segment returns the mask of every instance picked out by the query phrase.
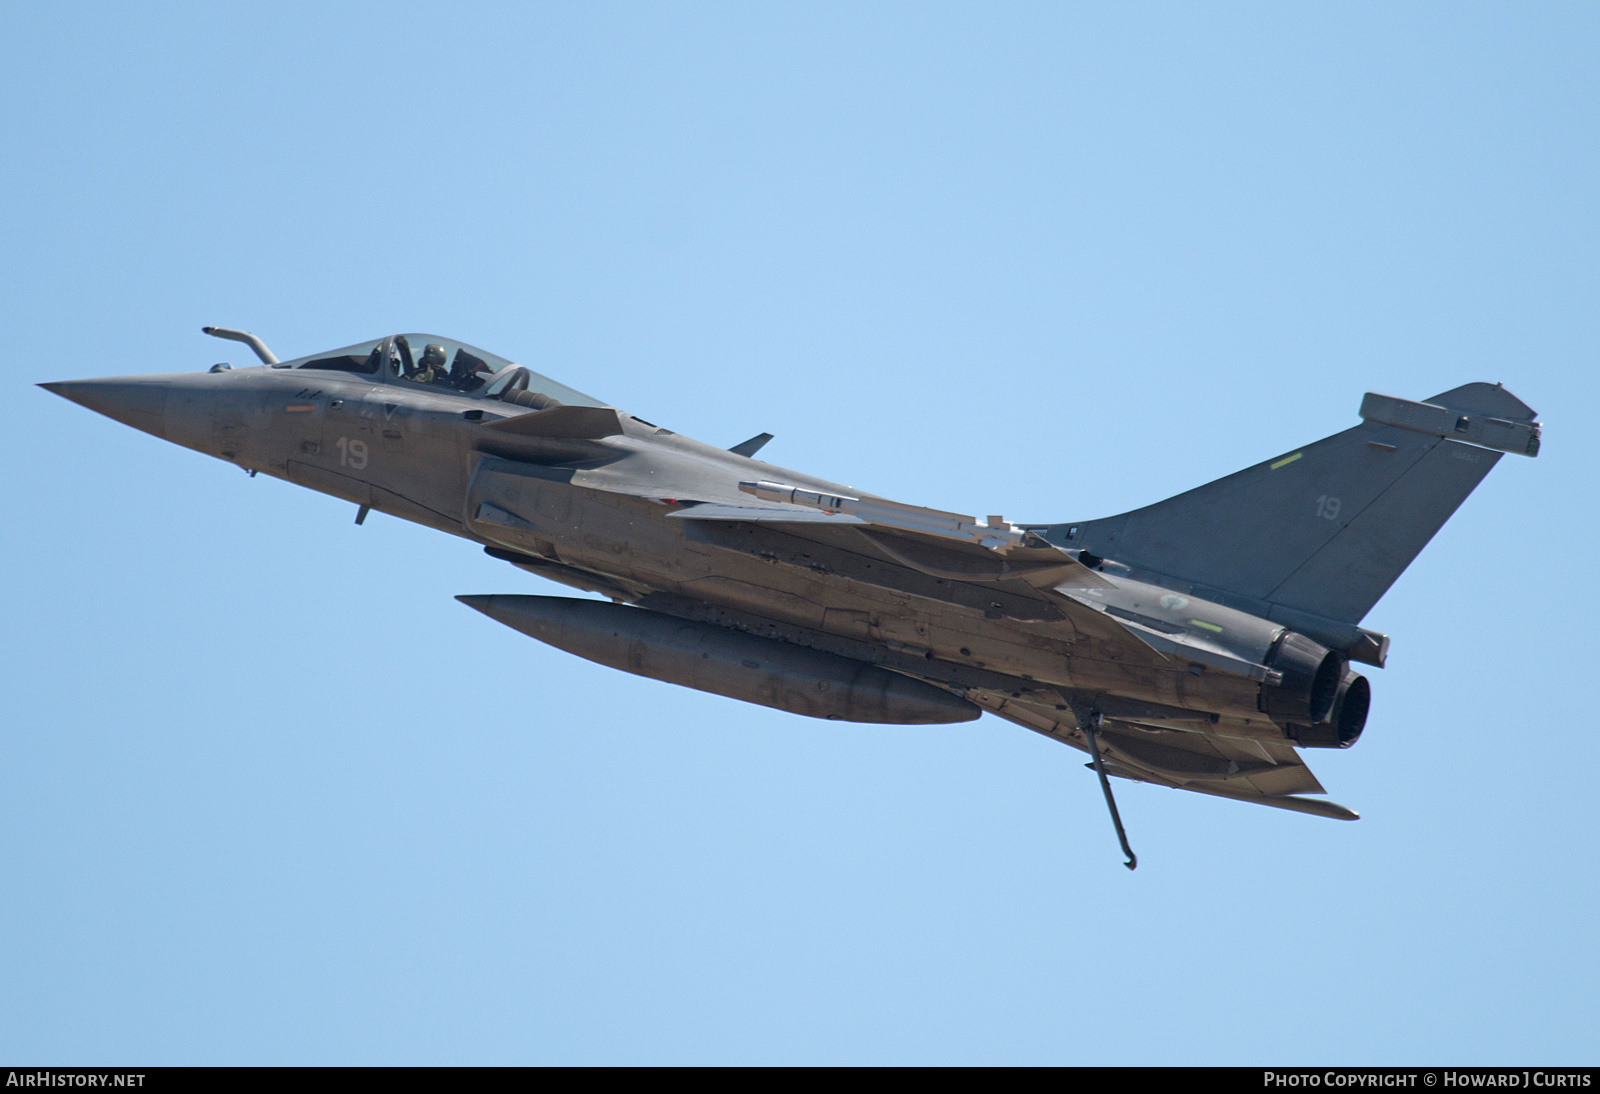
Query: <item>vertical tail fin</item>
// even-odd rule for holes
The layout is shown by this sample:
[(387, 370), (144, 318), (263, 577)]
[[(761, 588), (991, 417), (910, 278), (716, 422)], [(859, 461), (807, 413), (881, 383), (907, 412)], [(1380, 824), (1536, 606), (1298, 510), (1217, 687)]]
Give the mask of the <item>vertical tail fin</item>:
[(1362, 424), (1151, 506), (1101, 520), (1051, 526), (1043, 533), (1049, 541), (1266, 604), (1350, 624), (1359, 622), (1507, 450), (1536, 456), (1540, 435), (1535, 412), (1497, 384), (1473, 383), (1443, 393), (1423, 403), (1369, 394), (1362, 404)]

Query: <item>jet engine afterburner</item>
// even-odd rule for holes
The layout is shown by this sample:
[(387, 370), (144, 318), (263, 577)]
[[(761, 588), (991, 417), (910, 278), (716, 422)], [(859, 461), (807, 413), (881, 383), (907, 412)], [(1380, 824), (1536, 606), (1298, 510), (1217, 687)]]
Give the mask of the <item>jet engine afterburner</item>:
[(1259, 708), (1280, 724), (1304, 724), (1317, 725), (1328, 720), (1333, 711), (1346, 669), (1345, 657), (1296, 632), (1286, 630), (1273, 644), (1263, 664), (1274, 673), (1261, 687)]
[(1316, 725), (1291, 724), (1285, 727), (1287, 733), (1299, 746), (1321, 748), (1348, 748), (1358, 740), (1363, 731), (1370, 707), (1370, 685), (1365, 677), (1347, 669), (1338, 688), (1332, 712), (1327, 722)]

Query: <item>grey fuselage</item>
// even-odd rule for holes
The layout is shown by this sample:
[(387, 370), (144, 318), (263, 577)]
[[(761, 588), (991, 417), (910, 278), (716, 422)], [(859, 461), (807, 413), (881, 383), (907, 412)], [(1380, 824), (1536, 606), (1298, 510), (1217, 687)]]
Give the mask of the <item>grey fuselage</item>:
[(1062, 690), (1123, 697), (1151, 704), (1150, 719), (1202, 710), (1227, 733), (1283, 741), (1285, 731), (1258, 710), (1259, 673), (1225, 671), (1229, 659), (1258, 666), (1284, 626), (1190, 596), (1179, 612), (1161, 607), (1162, 587), (1115, 573), (1093, 595), (1122, 610), (1191, 630), (1201, 617), (1223, 620), (1231, 649), (1197, 648), (1195, 656), (1161, 662), (1116, 634), (1086, 634), (1047, 600), (1012, 582), (963, 582), (906, 566), (867, 537), (798, 525), (769, 526), (668, 519), (683, 502), (749, 504), (740, 481), (775, 478), (811, 490), (849, 494), (850, 488), (728, 452), (619, 412), (620, 434), (599, 439), (523, 438), (493, 435), (486, 426), (536, 410), (410, 384), (395, 377), (262, 366), (207, 373), (127, 377), (49, 386), (175, 444), (479, 543), (541, 576), (672, 614), (714, 622), (863, 659), (956, 689), (974, 689), (1055, 712), (1069, 709)]
[(357, 504), (473, 541), (514, 566), (616, 603), (520, 595), (463, 595), (467, 604), (537, 639), (615, 668), (815, 717), (912, 724), (969, 720), (985, 710), (1090, 753), (1100, 773), (1349, 820), (1348, 808), (1300, 795), (1324, 793), (1296, 748), (1350, 746), (1363, 730), (1371, 690), (1350, 662), (1383, 665), (1389, 640), (1357, 623), (1505, 452), (1537, 455), (1541, 431), (1534, 412), (1500, 385), (1469, 383), (1422, 402), (1368, 393), (1358, 425), (1151, 506), (1097, 521), (1024, 526), (907, 505), (753, 459), (766, 434), (726, 451), (674, 433), (474, 347), (422, 335), (397, 336), (280, 365), (44, 384), (50, 391), (169, 441)]

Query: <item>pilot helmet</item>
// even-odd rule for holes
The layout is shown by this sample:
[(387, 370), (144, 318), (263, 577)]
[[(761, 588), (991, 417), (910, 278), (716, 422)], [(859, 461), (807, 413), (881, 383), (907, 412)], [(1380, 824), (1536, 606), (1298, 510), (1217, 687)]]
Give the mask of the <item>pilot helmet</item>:
[(419, 364), (420, 367), (427, 367), (431, 365), (438, 368), (444, 367), (446, 360), (446, 352), (443, 346), (438, 344), (429, 344), (424, 347)]

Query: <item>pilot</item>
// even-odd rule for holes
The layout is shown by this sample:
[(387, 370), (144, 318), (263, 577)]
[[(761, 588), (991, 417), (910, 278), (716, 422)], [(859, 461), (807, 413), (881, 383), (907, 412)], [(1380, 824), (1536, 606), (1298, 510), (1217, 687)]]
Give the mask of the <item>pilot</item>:
[(448, 382), (447, 357), (443, 346), (436, 344), (427, 344), (413, 370), (407, 374), (406, 379), (419, 384), (444, 385)]

